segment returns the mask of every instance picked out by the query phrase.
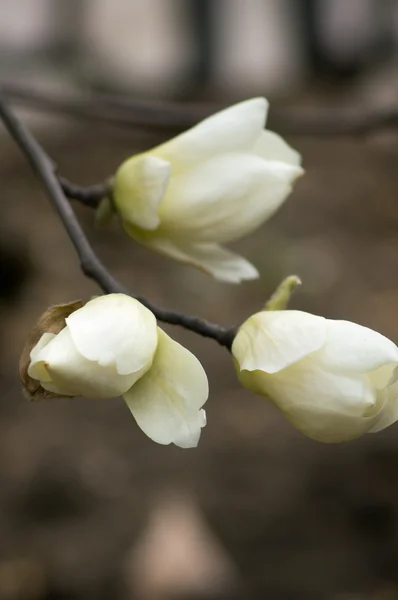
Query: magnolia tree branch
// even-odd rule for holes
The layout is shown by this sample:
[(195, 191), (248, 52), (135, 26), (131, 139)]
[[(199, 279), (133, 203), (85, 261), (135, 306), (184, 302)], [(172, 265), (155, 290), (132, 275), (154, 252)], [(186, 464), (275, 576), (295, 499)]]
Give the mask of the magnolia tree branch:
[[(3, 85), (2, 89), (10, 99), (19, 104), (53, 112), (124, 126), (149, 127), (174, 131), (181, 131), (194, 125), (207, 116), (224, 107), (219, 105), (192, 105), (162, 102), (145, 102), (97, 94), (86, 97), (76, 96), (68, 98), (55, 94), (46, 93), (13, 85)], [(270, 127), (285, 135), (335, 136), (367, 134), (386, 127), (398, 127), (398, 109), (394, 106), (368, 106), (360, 109), (356, 106), (345, 108), (339, 107), (320, 110), (284, 109), (272, 109), (269, 120)]]
[(76, 200), (85, 205), (91, 208), (97, 208), (102, 198), (103, 198), (111, 194), (112, 188), (112, 180), (110, 180), (106, 183), (100, 184), (96, 184), (89, 186), (83, 187), (71, 182), (64, 177), (58, 175), (58, 181), (64, 193), (68, 198)]
[[(86, 97), (68, 97), (46, 93), (13, 85), (3, 85), (2, 89), (14, 102), (48, 111), (58, 112), (81, 118), (99, 120), (125, 126), (146, 127), (176, 131), (180, 131), (192, 126), (207, 116), (222, 108), (222, 106), (185, 105), (174, 103), (155, 103), (128, 100), (121, 98), (102, 95), (91, 95)], [(348, 109), (329, 109), (307, 112), (272, 110), (270, 117), (270, 127), (281, 133), (295, 135), (326, 136), (367, 134), (385, 127), (398, 127), (398, 109), (394, 107), (372, 107), (359, 110), (355, 107)], [(58, 180), (65, 195), (91, 208), (96, 208), (103, 197), (110, 195), (113, 180), (85, 187), (77, 185), (60, 176)]]
[(58, 177), (54, 171), (55, 166), (31, 133), (10, 109), (4, 97), (0, 94), (0, 117), (8, 131), (25, 156), (40, 180), (53, 206), (57, 212), (79, 258), (81, 268), (84, 274), (95, 281), (105, 293), (122, 293), (127, 294), (137, 299), (151, 311), (159, 321), (181, 326), (203, 336), (213, 339), (230, 350), (235, 333), (235, 328), (225, 328), (216, 324), (210, 323), (196, 316), (191, 316), (157, 307), (144, 298), (130, 293), (121, 283), (116, 280), (98, 258), (83, 231), (76, 216), (63, 191), (91, 206), (103, 196), (103, 191), (107, 192), (107, 186), (94, 186), (83, 191), (66, 180)]
[(173, 131), (186, 129), (222, 107), (218, 106), (186, 105), (176, 103), (137, 101), (127, 101), (121, 98), (97, 94), (91, 94), (86, 97), (80, 96), (66, 97), (62, 95), (34, 90), (12, 85), (3, 84), (1, 87), (4, 94), (15, 103), (45, 111), (64, 114), (88, 120), (94, 120), (116, 125), (136, 127), (153, 127)]

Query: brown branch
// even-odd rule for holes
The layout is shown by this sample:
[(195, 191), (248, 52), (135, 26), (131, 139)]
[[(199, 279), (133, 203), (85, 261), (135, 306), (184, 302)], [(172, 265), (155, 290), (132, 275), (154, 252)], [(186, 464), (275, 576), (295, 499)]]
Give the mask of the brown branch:
[[(121, 97), (92, 94), (86, 97), (76, 96), (67, 98), (63, 95), (51, 94), (14, 85), (2, 85), (3, 91), (14, 103), (47, 111), (124, 126), (155, 128), (173, 131), (181, 131), (190, 127), (209, 115), (225, 107), (218, 104), (192, 105), (162, 102), (152, 102), (132, 100)], [(387, 107), (366, 107), (359, 110), (357, 106), (349, 108), (338, 108), (302, 110), (294, 109), (272, 109), (269, 121), (270, 128), (286, 135), (321, 136), (335, 136), (367, 134), (388, 127), (398, 127), (398, 110), (395, 106)]]
[(111, 178), (107, 183), (101, 184), (96, 184), (84, 187), (71, 182), (63, 176), (58, 176), (58, 181), (61, 186), (64, 193), (68, 198), (76, 200), (85, 205), (91, 208), (97, 208), (101, 199), (111, 194), (112, 182)]
[(222, 107), (195, 105), (197, 106), (170, 103), (131, 101), (120, 98), (97, 94), (91, 94), (86, 97), (81, 96), (67, 97), (52, 93), (4, 84), (1, 88), (3, 93), (16, 104), (85, 119), (104, 122), (116, 125), (136, 127), (151, 127), (169, 130), (184, 130)]
[(0, 94), (0, 117), (6, 128), (28, 160), (34, 171), (41, 181), (53, 206), (57, 212), (79, 258), (82, 271), (88, 277), (96, 281), (105, 293), (122, 293), (131, 295), (152, 311), (158, 320), (181, 326), (203, 336), (213, 338), (220, 344), (230, 349), (235, 333), (233, 328), (224, 328), (216, 324), (210, 323), (198, 317), (191, 316), (157, 307), (144, 298), (132, 294), (121, 284), (116, 280), (98, 258), (85, 235), (65, 195), (60, 182), (54, 171), (54, 165), (47, 155), (27, 128), (17, 118), (10, 109), (4, 98)]
[(360, 110), (352, 107), (346, 108), (313, 109), (299, 112), (291, 110), (284, 112), (274, 112), (270, 119), (272, 129), (284, 134), (307, 136), (355, 136), (369, 134), (385, 128), (398, 128), (398, 108), (394, 107), (368, 107)]

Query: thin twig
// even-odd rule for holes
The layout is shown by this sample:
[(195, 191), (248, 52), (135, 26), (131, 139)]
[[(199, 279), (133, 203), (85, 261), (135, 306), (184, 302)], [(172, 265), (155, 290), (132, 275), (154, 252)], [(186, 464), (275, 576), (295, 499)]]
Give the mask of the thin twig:
[(206, 321), (201, 318), (159, 308), (153, 305), (144, 298), (132, 294), (112, 276), (96, 255), (84, 233), (64, 193), (61, 185), (54, 171), (54, 165), (47, 155), (27, 128), (17, 118), (10, 109), (4, 98), (0, 94), (0, 117), (8, 131), (24, 154), (41, 181), (53, 206), (57, 212), (68, 235), (79, 257), (81, 269), (86, 276), (96, 281), (105, 293), (122, 293), (131, 295), (151, 310), (159, 321), (179, 325), (203, 336), (212, 338), (222, 345), (230, 349), (234, 335), (234, 328), (228, 329)]
[(111, 179), (109, 182), (102, 184), (96, 184), (84, 187), (75, 184), (71, 182), (63, 176), (58, 176), (58, 180), (64, 193), (68, 198), (76, 200), (85, 205), (91, 208), (97, 208), (99, 203), (102, 199), (110, 194), (111, 190)]
[(353, 108), (344, 108), (314, 109), (298, 112), (291, 109), (283, 113), (274, 111), (270, 119), (272, 127), (275, 131), (285, 134), (316, 137), (343, 136), (354, 136), (370, 134), (382, 129), (398, 127), (398, 111), (395, 107), (368, 107), (363, 109)]
[[(16, 103), (44, 110), (123, 126), (142, 127), (149, 127), (174, 131), (181, 131), (192, 126), (207, 116), (223, 108), (220, 104), (197, 105), (162, 102), (143, 102), (120, 97), (92, 94), (86, 98), (77, 96), (68, 98), (55, 94), (46, 93), (13, 85), (2, 85), (3, 92)], [(398, 109), (394, 106), (370, 107), (361, 108), (355, 107), (302, 110), (294, 109), (272, 109), (268, 125), (279, 133), (287, 135), (320, 136), (337, 136), (366, 134), (388, 127), (398, 127)]]
[(137, 101), (127, 101), (123, 98), (113, 97), (97, 94), (91, 94), (86, 97), (80, 96), (68, 97), (12, 85), (3, 84), (1, 88), (3, 92), (9, 99), (18, 104), (56, 113), (61, 113), (80, 118), (104, 122), (116, 125), (148, 128), (152, 127), (169, 130), (182, 130), (187, 128), (211, 114), (221, 107), (197, 105), (185, 105), (176, 103)]

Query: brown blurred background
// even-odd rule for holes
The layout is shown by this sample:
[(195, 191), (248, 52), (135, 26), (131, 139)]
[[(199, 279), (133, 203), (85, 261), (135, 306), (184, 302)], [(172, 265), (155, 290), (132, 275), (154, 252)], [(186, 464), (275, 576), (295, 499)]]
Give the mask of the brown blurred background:
[[(155, 445), (139, 430), (122, 400), (63, 400), (31, 405), (22, 396), (17, 373), (18, 356), (29, 328), (48, 305), (88, 297), (99, 290), (81, 275), (72, 247), (32, 172), (4, 131), (0, 131), (1, 226), (0, 230), (0, 600), (136, 600), (266, 599), (387, 600), (398, 598), (398, 426), (350, 443), (328, 447), (305, 439), (288, 424), (273, 406), (238, 387), (228, 353), (212, 342), (176, 328), (169, 330), (201, 359), (209, 375), (211, 395), (207, 405), (208, 422), (196, 451)], [(128, 98), (231, 102), (260, 92), (272, 100), (272, 107), (295, 110), (398, 106), (398, 3), (393, 0), (95, 0), (0, 0), (0, 80), (64, 94), (92, 91), (123, 94)], [(93, 212), (78, 205), (76, 211), (100, 257), (122, 282), (154, 302), (226, 324), (237, 323), (259, 308), (283, 276), (296, 272), (304, 280), (293, 307), (370, 326), (398, 342), (398, 130), (385, 128), (365, 136), (286, 136), (302, 154), (307, 172), (282, 210), (256, 234), (234, 246), (258, 266), (262, 279), (239, 287), (223, 285), (194, 270), (154, 255), (124, 238), (116, 224), (101, 233), (93, 228)], [(123, 158), (166, 139), (162, 131), (112, 126), (24, 109), (19, 112), (60, 167), (62, 174), (82, 185), (100, 181), (112, 173)]]

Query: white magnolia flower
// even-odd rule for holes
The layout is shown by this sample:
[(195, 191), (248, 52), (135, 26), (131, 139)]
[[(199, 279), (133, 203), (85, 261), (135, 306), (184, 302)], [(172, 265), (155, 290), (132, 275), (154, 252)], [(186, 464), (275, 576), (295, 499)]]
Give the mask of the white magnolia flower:
[(286, 144), (277, 134), (264, 129), (268, 105), (264, 98), (256, 98), (238, 104), (209, 117), (191, 129), (166, 143), (125, 161), (116, 173), (113, 195), (114, 203), (127, 233), (139, 242), (173, 258), (200, 268), (218, 279), (230, 282), (237, 282), (258, 277), (258, 273), (254, 266), (243, 258), (223, 248), (220, 244), (231, 242), (255, 230), (276, 211), (290, 193), (295, 179), (302, 174), (300, 155)]
[(40, 382), (41, 388), (62, 396), (84, 396), (90, 398), (106, 398), (122, 395), (141, 429), (156, 442), (163, 444), (174, 443), (182, 447), (197, 446), (201, 430), (205, 423), (205, 412), (201, 408), (208, 398), (208, 384), (206, 375), (200, 363), (189, 351), (173, 340), (158, 328), (154, 315), (136, 300), (124, 294), (111, 294), (96, 298), (71, 314), (65, 320), (65, 326), (58, 334), (44, 333), (30, 352), (30, 362), (27, 372), (29, 377)]
[(298, 311), (262, 311), (249, 318), (240, 328), (232, 346), (232, 350), (241, 383), (259, 395), (266, 396), (280, 408), (291, 423), (306, 435), (316, 440), (326, 442), (338, 442), (353, 439), (367, 432), (376, 432), (389, 426), (398, 419), (398, 385), (394, 383), (397, 378), (398, 348), (393, 342), (372, 330), (347, 321), (336, 321)]

